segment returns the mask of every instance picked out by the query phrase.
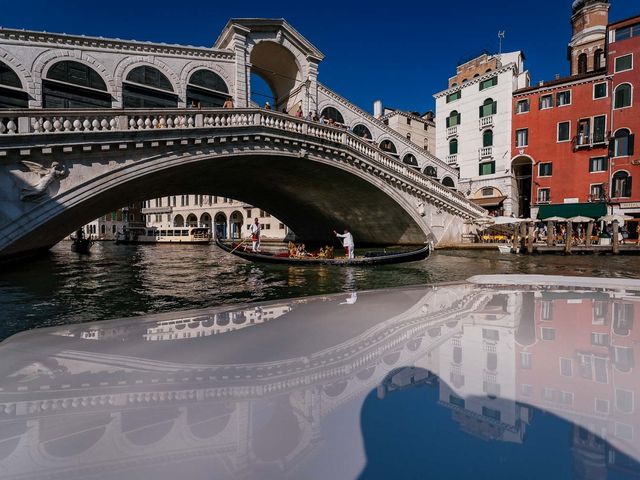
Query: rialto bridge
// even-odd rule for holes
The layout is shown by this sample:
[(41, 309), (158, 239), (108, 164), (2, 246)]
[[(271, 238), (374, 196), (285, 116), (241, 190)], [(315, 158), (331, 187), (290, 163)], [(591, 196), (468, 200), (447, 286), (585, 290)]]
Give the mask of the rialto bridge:
[[(49, 247), (81, 225), (109, 211), (142, 199), (185, 193), (215, 194), (245, 201), (264, 208), (288, 224), (302, 240), (329, 241), (331, 231), (348, 225), (360, 244), (397, 244), (442, 243), (458, 241), (469, 221), (485, 212), (456, 192), (458, 172), (318, 82), (318, 66), (324, 56), (284, 20), (242, 19), (229, 22), (212, 48), (171, 45), (18, 30), (0, 29), (0, 258)], [(273, 94), (273, 110), (263, 110), (252, 99), (252, 79), (262, 78)], [(315, 112), (332, 120), (329, 126), (313, 120)], [(231, 98), (234, 108), (220, 108)]]

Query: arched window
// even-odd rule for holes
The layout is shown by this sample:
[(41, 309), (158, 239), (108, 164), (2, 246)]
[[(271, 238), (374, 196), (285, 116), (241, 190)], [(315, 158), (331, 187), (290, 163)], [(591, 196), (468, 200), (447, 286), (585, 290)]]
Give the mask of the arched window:
[(632, 189), (632, 179), (627, 172), (621, 171), (617, 171), (613, 176), (611, 198), (631, 197)]
[(456, 155), (458, 152), (458, 140), (456, 139), (452, 139), (449, 143), (449, 154), (452, 155)]
[(130, 71), (123, 83), (123, 104), (124, 108), (173, 108), (177, 107), (178, 99), (168, 78), (159, 70), (153, 67), (144, 65), (137, 67)]
[(487, 98), (484, 102), (479, 109), (479, 114), (480, 118), (486, 117), (497, 114), (497, 102), (490, 98)]
[(442, 180), (442, 184), (447, 187), (450, 188), (455, 188), (455, 185), (453, 181), (450, 177), (444, 177)]
[(614, 134), (613, 156), (617, 157), (633, 155), (634, 149), (634, 135), (632, 135), (628, 129), (620, 129)]
[(632, 88), (630, 84), (625, 83), (617, 86), (614, 93), (614, 109), (630, 107), (632, 103)]
[(201, 69), (193, 73), (190, 77), (187, 86), (186, 95), (187, 105), (195, 104), (204, 107), (221, 107), (229, 96), (229, 91), (227, 86), (223, 79), (217, 74), (209, 70)]
[(353, 129), (353, 133), (358, 136), (362, 138), (368, 139), (372, 139), (372, 135), (370, 131), (366, 126), (362, 124), (357, 124)]
[(345, 124), (344, 119), (342, 115), (336, 108), (332, 107), (327, 107), (322, 110), (321, 115), (322, 116), (323, 116), (327, 119), (332, 120), (336, 123)]
[(485, 73), (489, 73), (493, 70), (490, 68), (488, 69), (487, 69)]
[(22, 84), (18, 76), (9, 66), (2, 62), (0, 62), (0, 108), (28, 108), (28, 95), (25, 91), (24, 93)]
[(423, 172), (427, 176), (436, 178), (437, 176), (437, 169), (433, 166), (430, 165), (426, 166)]
[(605, 52), (601, 49), (597, 49), (594, 53), (594, 68), (597, 69), (601, 69), (605, 68), (604, 53)]
[(446, 118), (446, 124), (447, 128), (455, 126), (460, 124), (461, 120), (461, 114), (457, 111), (455, 110), (450, 113), (449, 117)]
[(184, 225), (184, 217), (181, 215), (179, 214), (174, 217), (173, 226), (176, 227), (183, 227)]
[(488, 147), (493, 146), (493, 134), (492, 130), (487, 130), (483, 132), (483, 147)]
[(46, 73), (46, 77), (43, 81), (43, 108), (110, 108), (112, 104), (111, 96), (103, 79), (96, 71), (84, 64), (73, 61), (62, 61), (53, 65)]
[(583, 74), (587, 73), (588, 67), (588, 61), (587, 54), (583, 53), (578, 56), (578, 74)]
[(396, 146), (389, 140), (383, 140), (380, 144), (380, 149), (387, 153), (396, 154), (397, 152)]
[(403, 157), (403, 163), (404, 163), (414, 168), (419, 168), (417, 159), (416, 158), (413, 154), (409, 153)]

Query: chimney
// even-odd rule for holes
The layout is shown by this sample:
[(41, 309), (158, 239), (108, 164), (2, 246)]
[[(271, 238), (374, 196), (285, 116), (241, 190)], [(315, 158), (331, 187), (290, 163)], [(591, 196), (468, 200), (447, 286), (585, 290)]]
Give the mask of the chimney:
[(555, 80), (559, 80), (560, 78), (560, 74), (555, 74)]
[(542, 81), (539, 81), (539, 84), (537, 85), (542, 86), (544, 85), (544, 81), (540, 80)]
[(383, 113), (383, 108), (382, 101), (380, 100), (375, 100), (373, 106), (373, 116), (378, 119), (382, 117)]

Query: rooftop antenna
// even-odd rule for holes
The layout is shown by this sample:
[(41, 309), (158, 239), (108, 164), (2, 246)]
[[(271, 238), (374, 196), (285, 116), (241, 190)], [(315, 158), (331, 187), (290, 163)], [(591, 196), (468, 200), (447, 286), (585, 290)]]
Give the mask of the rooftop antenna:
[(498, 32), (499, 46), (499, 55), (501, 55), (502, 51), (502, 41), (504, 40), (506, 31), (500, 31)]

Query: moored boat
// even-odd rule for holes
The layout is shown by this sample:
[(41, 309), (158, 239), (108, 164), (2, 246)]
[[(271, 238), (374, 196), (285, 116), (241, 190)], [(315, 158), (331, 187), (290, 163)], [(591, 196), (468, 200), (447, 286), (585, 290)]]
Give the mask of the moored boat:
[(117, 234), (116, 243), (121, 244), (147, 244), (170, 243), (207, 244), (211, 242), (211, 235), (209, 227), (174, 227), (168, 228), (146, 227), (131, 227)]
[(328, 258), (316, 256), (312, 254), (292, 257), (287, 253), (253, 252), (247, 245), (234, 243), (228, 244), (217, 238), (215, 240), (217, 246), (229, 253), (250, 261), (277, 264), (308, 265), (324, 265), (357, 266), (392, 264), (403, 263), (424, 260), (430, 255), (431, 249), (430, 245), (426, 245), (416, 250), (400, 252), (368, 252), (363, 256), (359, 256), (352, 259), (344, 258)]

